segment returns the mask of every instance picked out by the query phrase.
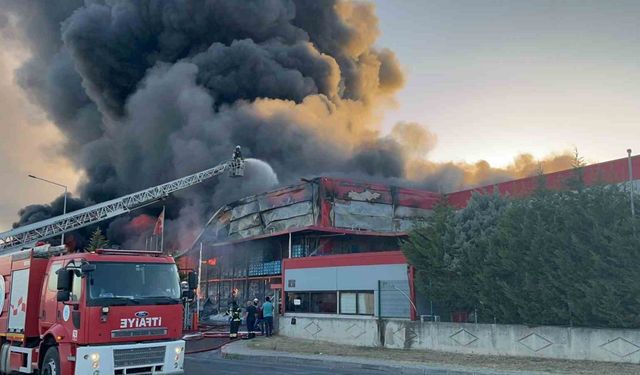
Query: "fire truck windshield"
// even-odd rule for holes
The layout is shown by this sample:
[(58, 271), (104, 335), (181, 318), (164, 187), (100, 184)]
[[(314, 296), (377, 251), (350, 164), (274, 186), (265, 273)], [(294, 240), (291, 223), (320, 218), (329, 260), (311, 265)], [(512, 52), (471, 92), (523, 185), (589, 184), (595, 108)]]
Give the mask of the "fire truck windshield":
[(92, 306), (141, 305), (176, 304), (180, 303), (181, 292), (179, 275), (175, 264), (149, 263), (94, 262), (96, 269), (87, 275), (88, 284), (87, 305)]

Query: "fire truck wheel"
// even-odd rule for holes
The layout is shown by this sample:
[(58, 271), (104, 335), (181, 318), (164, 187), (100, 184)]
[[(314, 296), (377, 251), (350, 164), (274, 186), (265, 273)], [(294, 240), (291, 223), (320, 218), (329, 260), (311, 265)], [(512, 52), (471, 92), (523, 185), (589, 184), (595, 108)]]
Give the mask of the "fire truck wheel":
[(42, 366), (43, 366), (41, 375), (60, 375), (60, 364), (59, 353), (57, 347), (50, 347), (46, 352), (44, 358)]

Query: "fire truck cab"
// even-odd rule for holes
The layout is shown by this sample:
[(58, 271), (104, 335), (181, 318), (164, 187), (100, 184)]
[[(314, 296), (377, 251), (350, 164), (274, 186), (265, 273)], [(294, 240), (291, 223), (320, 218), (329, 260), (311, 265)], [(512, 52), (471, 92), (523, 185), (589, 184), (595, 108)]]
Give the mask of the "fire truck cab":
[[(182, 339), (182, 295), (177, 267), (172, 257), (152, 254), (148, 252), (113, 250), (99, 250), (94, 253), (77, 253), (65, 254), (63, 248), (46, 245), (0, 257), (0, 291), (5, 295), (0, 300), (0, 375), (15, 372), (55, 375), (148, 374), (183, 374), (185, 343)], [(190, 287), (195, 288), (194, 277), (190, 277)]]

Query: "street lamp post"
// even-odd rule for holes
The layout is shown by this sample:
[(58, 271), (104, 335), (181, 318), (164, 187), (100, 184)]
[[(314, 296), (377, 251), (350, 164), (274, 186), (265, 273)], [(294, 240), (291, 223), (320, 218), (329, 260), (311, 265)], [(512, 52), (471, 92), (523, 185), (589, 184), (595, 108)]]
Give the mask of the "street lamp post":
[(631, 156), (632, 150), (627, 148), (628, 158), (629, 180), (629, 187), (631, 202), (631, 211), (632, 217), (635, 217), (634, 198), (634, 187), (633, 178), (632, 163)]
[[(64, 188), (63, 215), (67, 214), (66, 213), (67, 203), (67, 195), (68, 187), (64, 185), (55, 182), (42, 178), (29, 174), (28, 177), (46, 182), (60, 187)], [(65, 235), (66, 234), (62, 233), (61, 238), (61, 244), (64, 245), (64, 241)]]

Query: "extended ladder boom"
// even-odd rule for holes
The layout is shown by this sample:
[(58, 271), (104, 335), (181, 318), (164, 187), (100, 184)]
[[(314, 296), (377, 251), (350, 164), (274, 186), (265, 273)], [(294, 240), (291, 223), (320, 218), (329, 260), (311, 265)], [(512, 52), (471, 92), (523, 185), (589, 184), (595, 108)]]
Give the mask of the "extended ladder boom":
[(11, 253), (33, 245), (40, 241), (115, 217), (153, 203), (166, 197), (172, 193), (193, 186), (220, 174), (228, 169), (230, 177), (238, 177), (243, 176), (244, 168), (244, 161), (238, 153), (232, 160), (222, 163), (215, 167), (153, 187), (118, 198), (46, 220), (20, 227), (10, 231), (0, 233), (0, 255)]

